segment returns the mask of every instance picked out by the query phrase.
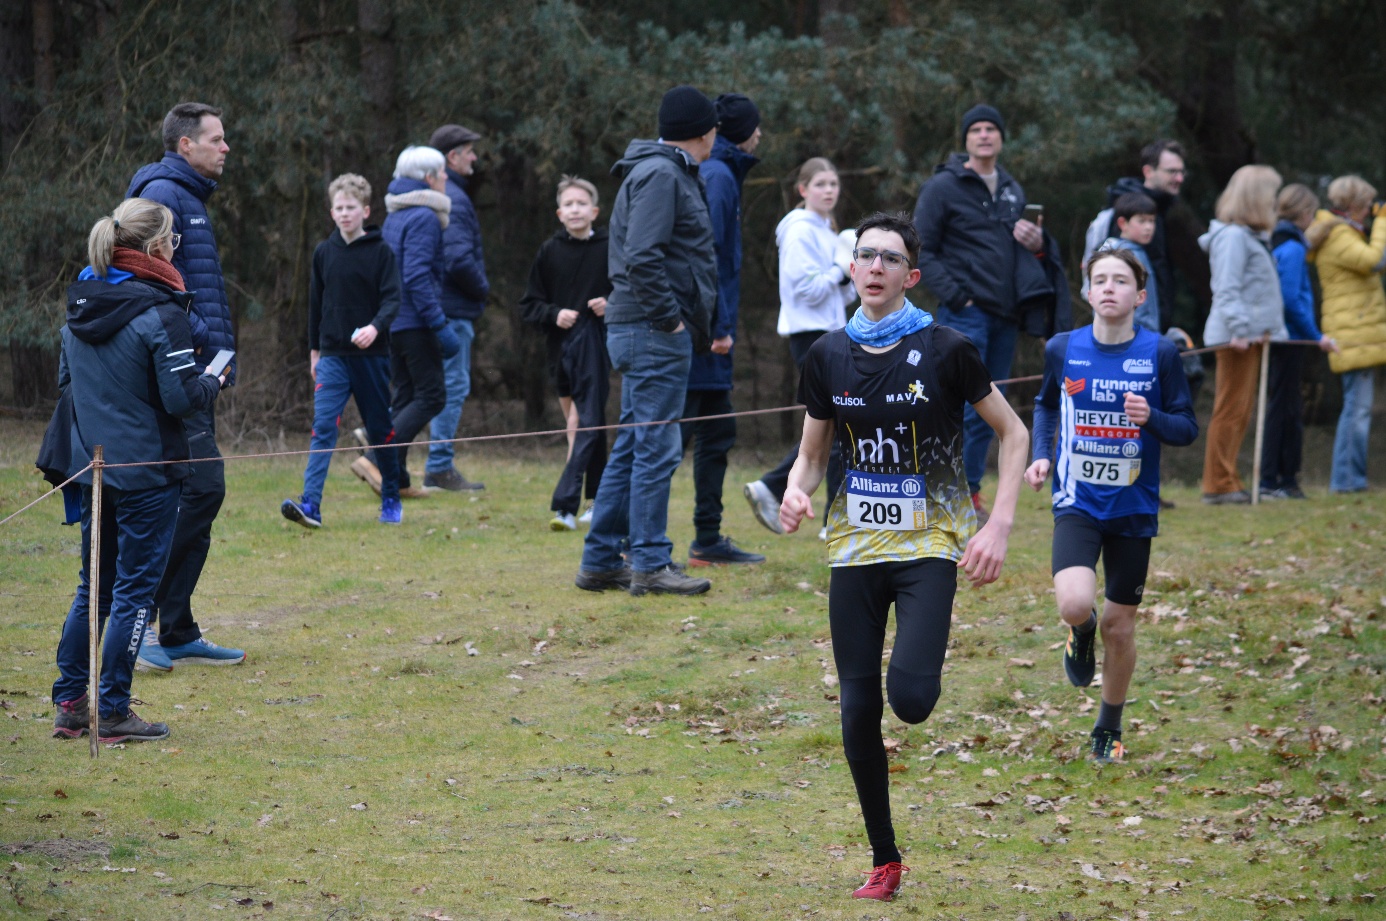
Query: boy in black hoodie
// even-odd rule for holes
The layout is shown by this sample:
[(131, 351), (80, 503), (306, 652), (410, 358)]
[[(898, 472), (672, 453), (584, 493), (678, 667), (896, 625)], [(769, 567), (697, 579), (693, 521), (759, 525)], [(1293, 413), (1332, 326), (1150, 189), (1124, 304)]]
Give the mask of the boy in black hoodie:
[[(400, 306), (400, 279), (395, 257), (376, 226), (363, 224), (369, 216), (370, 184), (358, 174), (342, 174), (329, 185), (330, 214), (338, 229), (315, 249), (311, 271), (309, 313), (310, 372), (315, 383), (313, 428), (311, 435), (311, 453), (305, 470), (303, 495), (298, 499), (285, 499), (280, 510), (286, 519), (311, 529), (321, 527), (321, 493), (338, 435), (338, 420), (349, 398), (354, 397), (372, 445), (388, 444), (393, 435), (390, 411), (390, 364), (388, 329)], [(375, 452), (381, 476), (381, 524), (400, 524), (402, 516), (399, 492), (399, 464), (396, 451)]]
[(573, 531), (584, 485), (589, 504), (595, 497), (607, 457), (606, 432), (578, 432), (574, 429), (604, 426), (610, 373), (603, 318), (610, 287), (607, 268), (608, 244), (606, 229), (592, 226), (599, 212), (597, 190), (590, 181), (565, 175), (558, 184), (557, 215), (564, 227), (543, 243), (531, 268), (527, 290), (520, 306), (523, 320), (546, 331), (549, 373), (558, 393), (568, 429), (569, 451), (567, 463), (551, 499), (551, 530)]

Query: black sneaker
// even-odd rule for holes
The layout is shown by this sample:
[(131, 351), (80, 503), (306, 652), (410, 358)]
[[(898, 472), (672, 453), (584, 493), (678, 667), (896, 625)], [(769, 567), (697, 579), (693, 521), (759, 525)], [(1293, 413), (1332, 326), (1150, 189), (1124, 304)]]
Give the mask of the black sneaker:
[(424, 487), (431, 489), (439, 488), (450, 491), (477, 491), (485, 489), (485, 484), (468, 480), (453, 467), (439, 473), (425, 473)]
[(723, 536), (709, 546), (703, 546), (695, 541), (689, 546), (689, 566), (705, 566), (717, 564), (756, 564), (765, 562), (766, 556), (745, 551), (736, 546), (729, 537)]
[(579, 569), (574, 581), (575, 585), (580, 589), (597, 592), (601, 592), (610, 589), (618, 589), (625, 590), (630, 588), (632, 580), (632, 571), (627, 565), (620, 568), (607, 571), (592, 571)]
[(104, 744), (114, 744), (128, 741), (137, 742), (162, 740), (169, 735), (169, 727), (163, 723), (150, 723), (143, 720), (131, 710), (124, 715), (114, 715), (108, 718), (101, 718), (99, 722), (99, 741)]
[(711, 588), (710, 580), (687, 576), (677, 564), (671, 563), (660, 569), (647, 573), (633, 572), (629, 592), (632, 596), (640, 596), (647, 593), (664, 594), (692, 595), (705, 593)]
[(79, 738), (89, 734), (89, 699), (84, 695), (76, 700), (59, 702), (54, 723), (53, 738)]
[(1120, 730), (1112, 730), (1100, 728), (1094, 728), (1091, 735), (1091, 756), (1094, 761), (1100, 764), (1119, 763), (1124, 762), (1125, 748), (1121, 741), (1122, 734)]
[(1095, 623), (1094, 629), (1084, 634), (1079, 634), (1076, 629), (1070, 626), (1068, 639), (1063, 656), (1064, 669), (1070, 683), (1076, 687), (1089, 687), (1095, 675), (1095, 642), (1097, 631)]

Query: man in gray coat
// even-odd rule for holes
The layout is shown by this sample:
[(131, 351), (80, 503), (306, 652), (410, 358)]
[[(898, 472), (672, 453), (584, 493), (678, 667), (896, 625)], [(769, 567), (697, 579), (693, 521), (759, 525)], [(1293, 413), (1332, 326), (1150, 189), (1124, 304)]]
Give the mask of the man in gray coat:
[[(607, 344), (613, 367), (622, 375), (621, 423), (658, 423), (679, 418), (683, 406), (692, 354), (709, 349), (711, 316), (718, 296), (714, 235), (697, 166), (710, 155), (718, 129), (714, 103), (692, 86), (678, 86), (665, 93), (659, 109), (659, 140), (633, 140), (611, 173), (623, 179), (610, 220), (608, 268), (612, 287), (605, 313)], [(688, 577), (672, 561), (672, 544), (666, 534), (670, 483), (682, 453), (679, 427), (671, 423), (620, 428), (600, 486), (576, 584), (585, 590), (628, 589), (630, 593), (700, 594), (711, 588), (708, 580)], [(629, 566), (620, 555), (628, 540)]]

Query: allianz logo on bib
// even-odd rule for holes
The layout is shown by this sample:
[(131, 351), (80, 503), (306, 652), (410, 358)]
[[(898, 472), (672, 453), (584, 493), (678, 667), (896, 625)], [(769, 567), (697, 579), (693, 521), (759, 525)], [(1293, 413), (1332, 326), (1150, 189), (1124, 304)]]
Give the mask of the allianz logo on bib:
[(1128, 359), (1123, 361), (1122, 368), (1125, 373), (1132, 374), (1153, 374), (1154, 371), (1152, 359)]

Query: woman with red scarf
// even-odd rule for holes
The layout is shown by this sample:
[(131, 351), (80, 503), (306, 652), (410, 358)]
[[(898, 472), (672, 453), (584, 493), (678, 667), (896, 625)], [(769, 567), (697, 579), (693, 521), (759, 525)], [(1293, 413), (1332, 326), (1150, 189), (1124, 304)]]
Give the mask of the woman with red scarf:
[[(103, 446), (105, 464), (187, 461), (189, 449), (180, 419), (212, 407), (223, 380), (196, 372), (188, 312), (192, 297), (170, 260), (179, 242), (167, 207), (137, 197), (125, 201), (94, 225), (88, 239), (89, 264), (69, 290), (59, 369), (59, 388), (70, 389), (73, 411), (71, 441), (74, 470), (86, 463), (96, 445)], [(145, 628), (154, 620), (153, 599), (168, 555), (186, 463), (163, 463), (153, 466), (114, 467), (103, 473), (100, 575), (97, 610), (105, 626), (98, 699), (99, 737), (105, 743), (162, 739), (169, 734), (166, 724), (145, 722), (130, 710), (130, 689), (135, 660)], [(55, 736), (73, 738), (86, 734), (89, 720), (87, 640), (91, 590), (92, 480), (89, 470), (82, 475), (82, 565), (76, 596), (63, 628), (57, 654), (60, 677), (54, 684)]]

